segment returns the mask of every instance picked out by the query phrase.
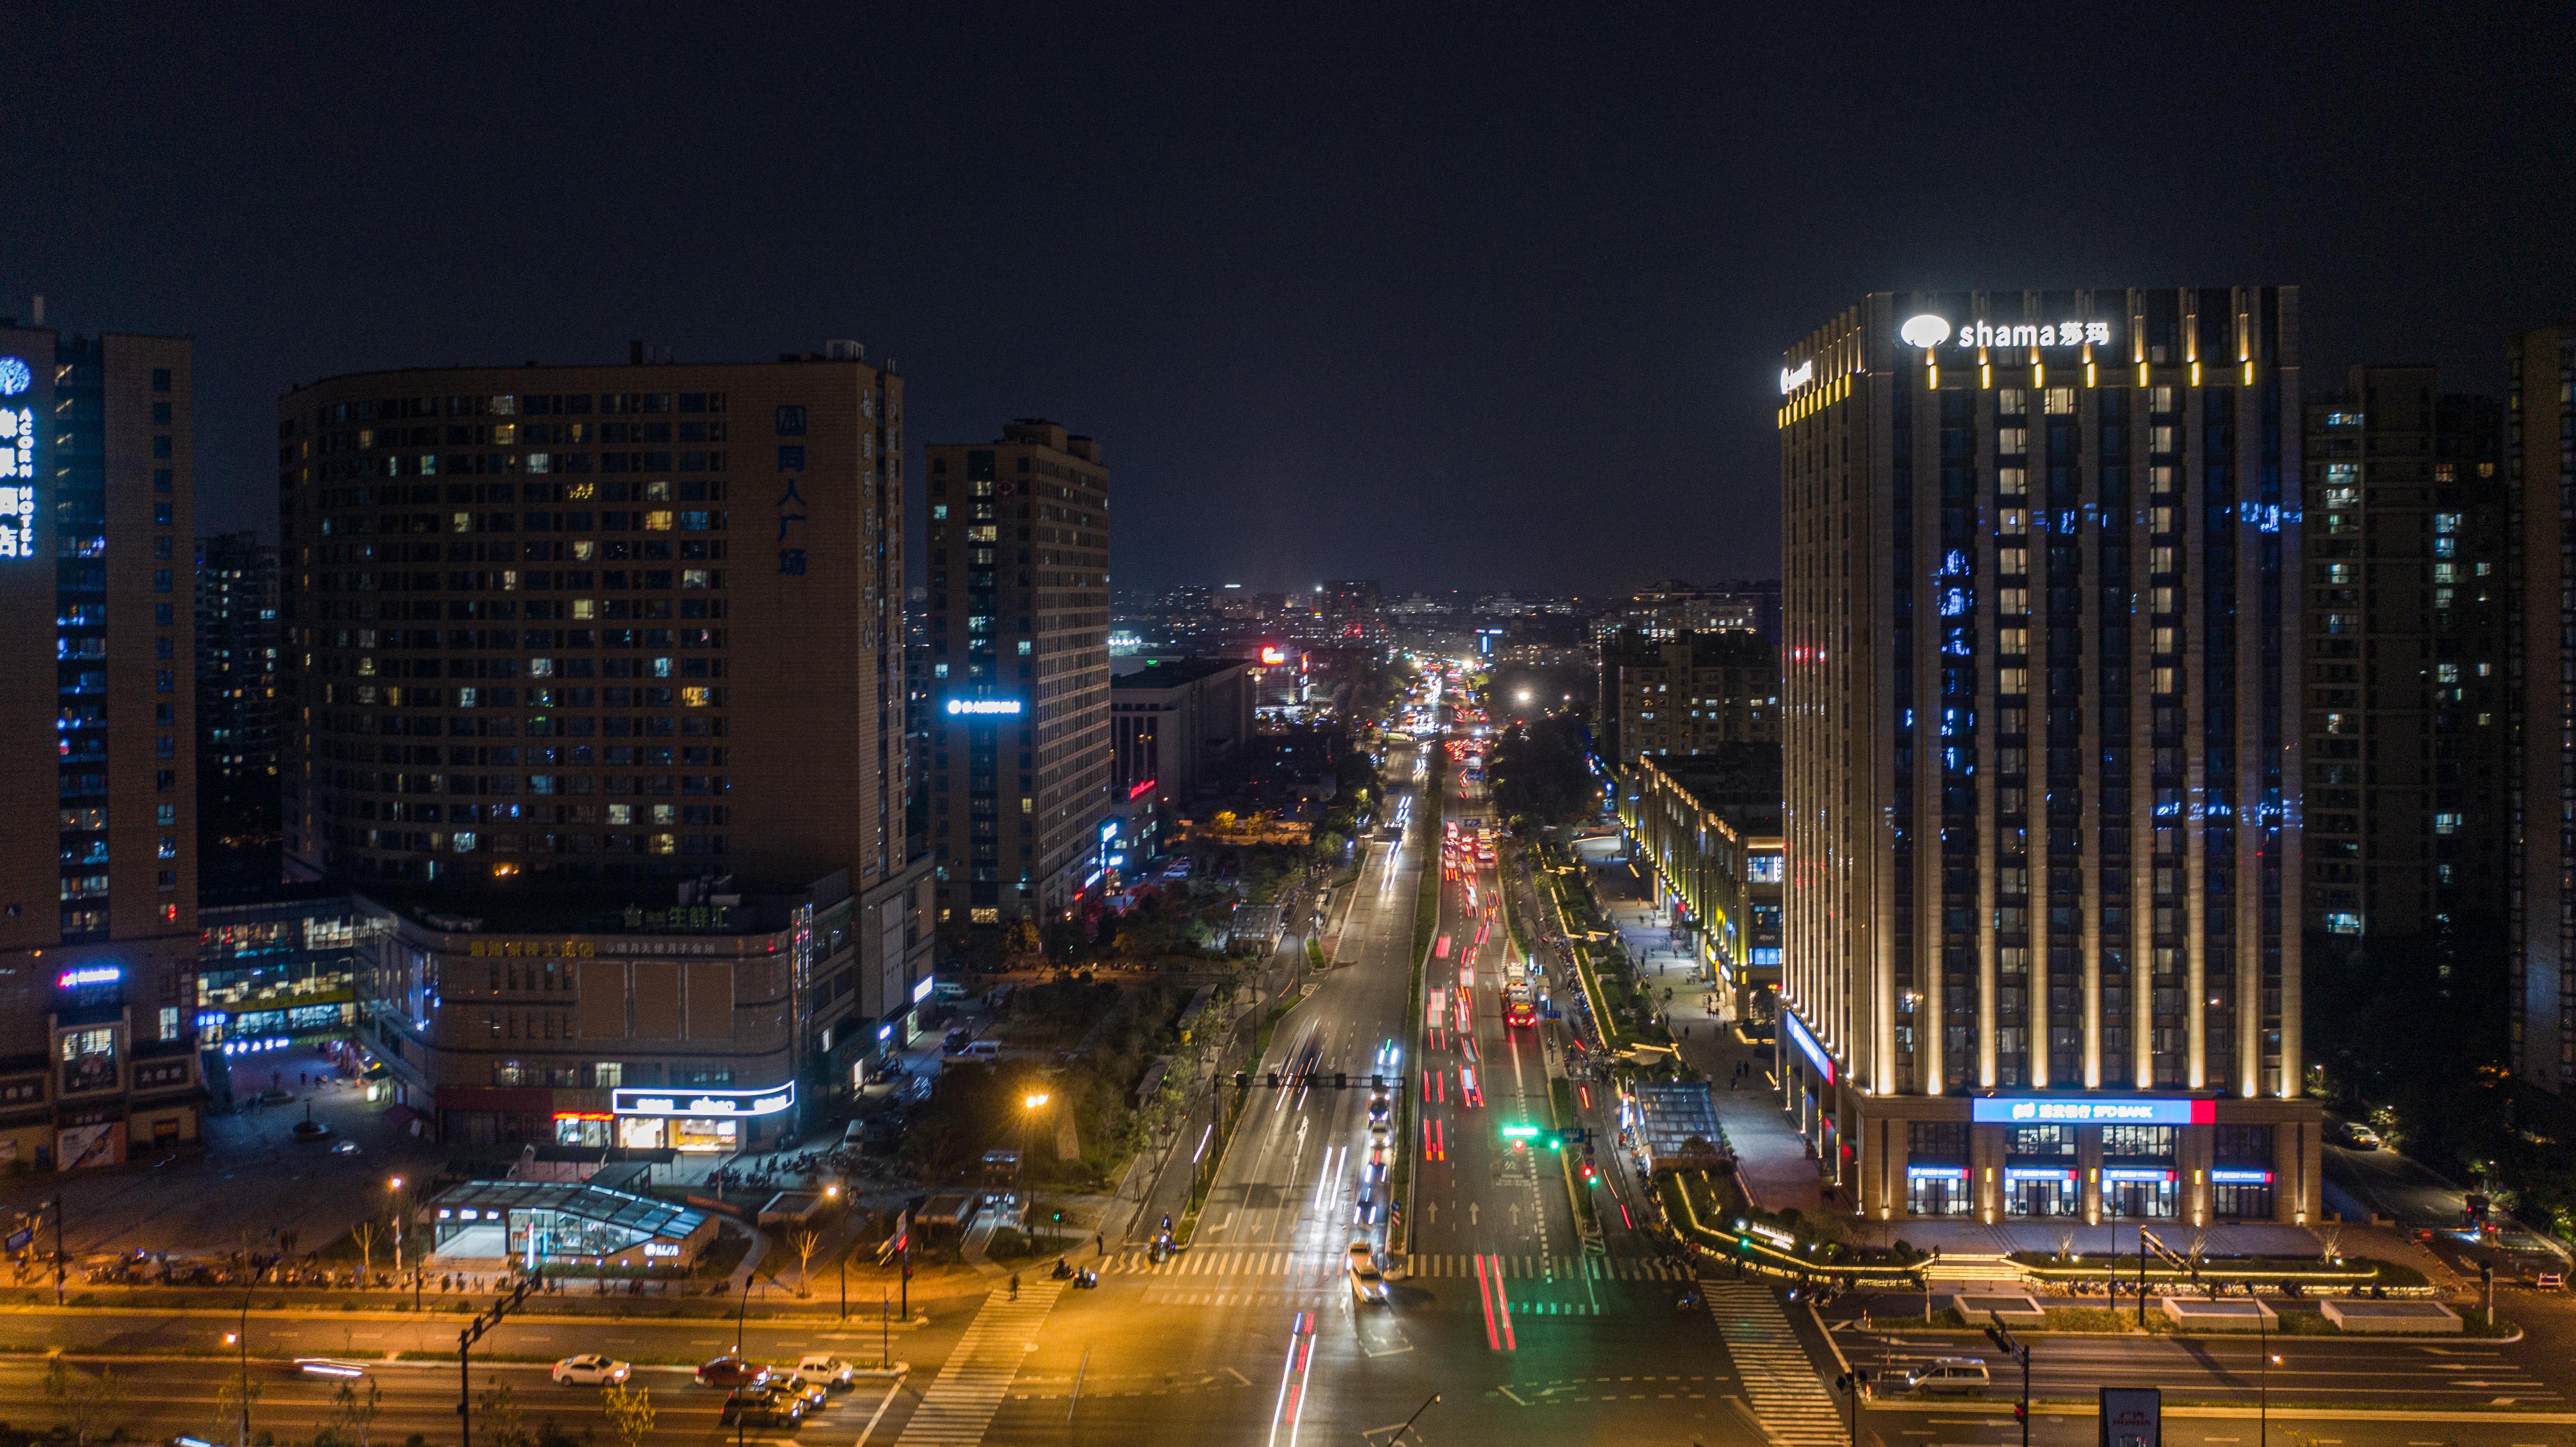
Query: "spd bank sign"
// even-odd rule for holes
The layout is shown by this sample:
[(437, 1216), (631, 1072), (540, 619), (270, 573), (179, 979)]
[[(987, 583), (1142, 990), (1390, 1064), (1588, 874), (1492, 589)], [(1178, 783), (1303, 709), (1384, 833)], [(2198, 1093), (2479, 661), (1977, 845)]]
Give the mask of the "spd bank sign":
[(1976, 1097), (1972, 1099), (1972, 1122), (1983, 1124), (2092, 1124), (2206, 1125), (2216, 1123), (2214, 1099), (2134, 1097), (2098, 1098)]

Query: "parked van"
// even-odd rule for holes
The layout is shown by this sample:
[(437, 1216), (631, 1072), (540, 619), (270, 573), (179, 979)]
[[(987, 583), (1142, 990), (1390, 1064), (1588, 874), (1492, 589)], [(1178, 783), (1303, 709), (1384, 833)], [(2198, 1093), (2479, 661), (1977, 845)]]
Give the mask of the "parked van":
[(1903, 1379), (1906, 1389), (1917, 1394), (1982, 1394), (1990, 1385), (1989, 1369), (1983, 1361), (1972, 1358), (1941, 1358), (1904, 1372)]
[(952, 1048), (947, 1053), (947, 1058), (972, 1061), (978, 1060), (989, 1061), (998, 1059), (999, 1044), (991, 1040), (974, 1040)]

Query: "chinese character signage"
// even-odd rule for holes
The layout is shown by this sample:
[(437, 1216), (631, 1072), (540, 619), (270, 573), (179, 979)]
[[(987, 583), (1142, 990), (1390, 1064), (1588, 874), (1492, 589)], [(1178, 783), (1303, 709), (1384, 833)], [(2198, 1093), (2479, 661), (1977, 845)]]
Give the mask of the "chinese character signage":
[(37, 422), (33, 407), (19, 402), (0, 403), (0, 559), (30, 559), (36, 556), (36, 500), (34, 447)]
[(1972, 1103), (1972, 1121), (1979, 1123), (2024, 1124), (2111, 1124), (2192, 1125), (2215, 1123), (2214, 1099), (2133, 1097), (2041, 1098), (1976, 1097)]

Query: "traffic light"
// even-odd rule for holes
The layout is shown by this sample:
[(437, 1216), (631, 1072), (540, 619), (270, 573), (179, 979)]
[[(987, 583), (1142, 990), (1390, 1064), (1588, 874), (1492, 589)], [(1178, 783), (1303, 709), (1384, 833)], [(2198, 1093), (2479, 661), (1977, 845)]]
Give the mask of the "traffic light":
[(1348, 1088), (1348, 1076), (1346, 1072), (1336, 1072), (1334, 1076), (1334, 1085), (1337, 1090)]
[(1249, 1072), (1238, 1070), (1234, 1075), (1234, 1086), (1239, 1090), (1247, 1089), (1249, 1085)]
[(2026, 1424), (2028, 1419), (2028, 1406), (2025, 1402), (2016, 1401), (2013, 1405), (2013, 1414), (2016, 1422)]
[(1265, 1072), (1265, 1087), (1270, 1088), (1278, 1088), (1280, 1081), (1279, 1072), (1275, 1069)]
[(1597, 1184), (1597, 1172), (1591, 1161), (1586, 1161), (1581, 1168), (1581, 1174), (1583, 1182), (1587, 1187)]

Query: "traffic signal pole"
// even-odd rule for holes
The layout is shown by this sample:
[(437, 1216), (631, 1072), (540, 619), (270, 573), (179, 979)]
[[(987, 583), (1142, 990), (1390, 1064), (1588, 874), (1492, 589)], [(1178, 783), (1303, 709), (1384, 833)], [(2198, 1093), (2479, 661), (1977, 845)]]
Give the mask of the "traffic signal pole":
[(2022, 1383), (2020, 1398), (2015, 1407), (2015, 1414), (2020, 1424), (2022, 1447), (2030, 1447), (2030, 1349), (2015, 1339), (2001, 1320), (1999, 1313), (1990, 1312), (1991, 1325), (1986, 1329), (1986, 1335), (1995, 1346), (2017, 1361), (2021, 1369)]
[(481, 1336), (501, 1322), (508, 1314), (521, 1308), (531, 1290), (541, 1285), (541, 1266), (536, 1273), (520, 1281), (510, 1294), (497, 1300), (489, 1311), (475, 1317), (460, 1333), (459, 1359), (460, 1375), (460, 1397), (457, 1409), (460, 1421), (460, 1447), (471, 1447), (470, 1388), (470, 1349)]

